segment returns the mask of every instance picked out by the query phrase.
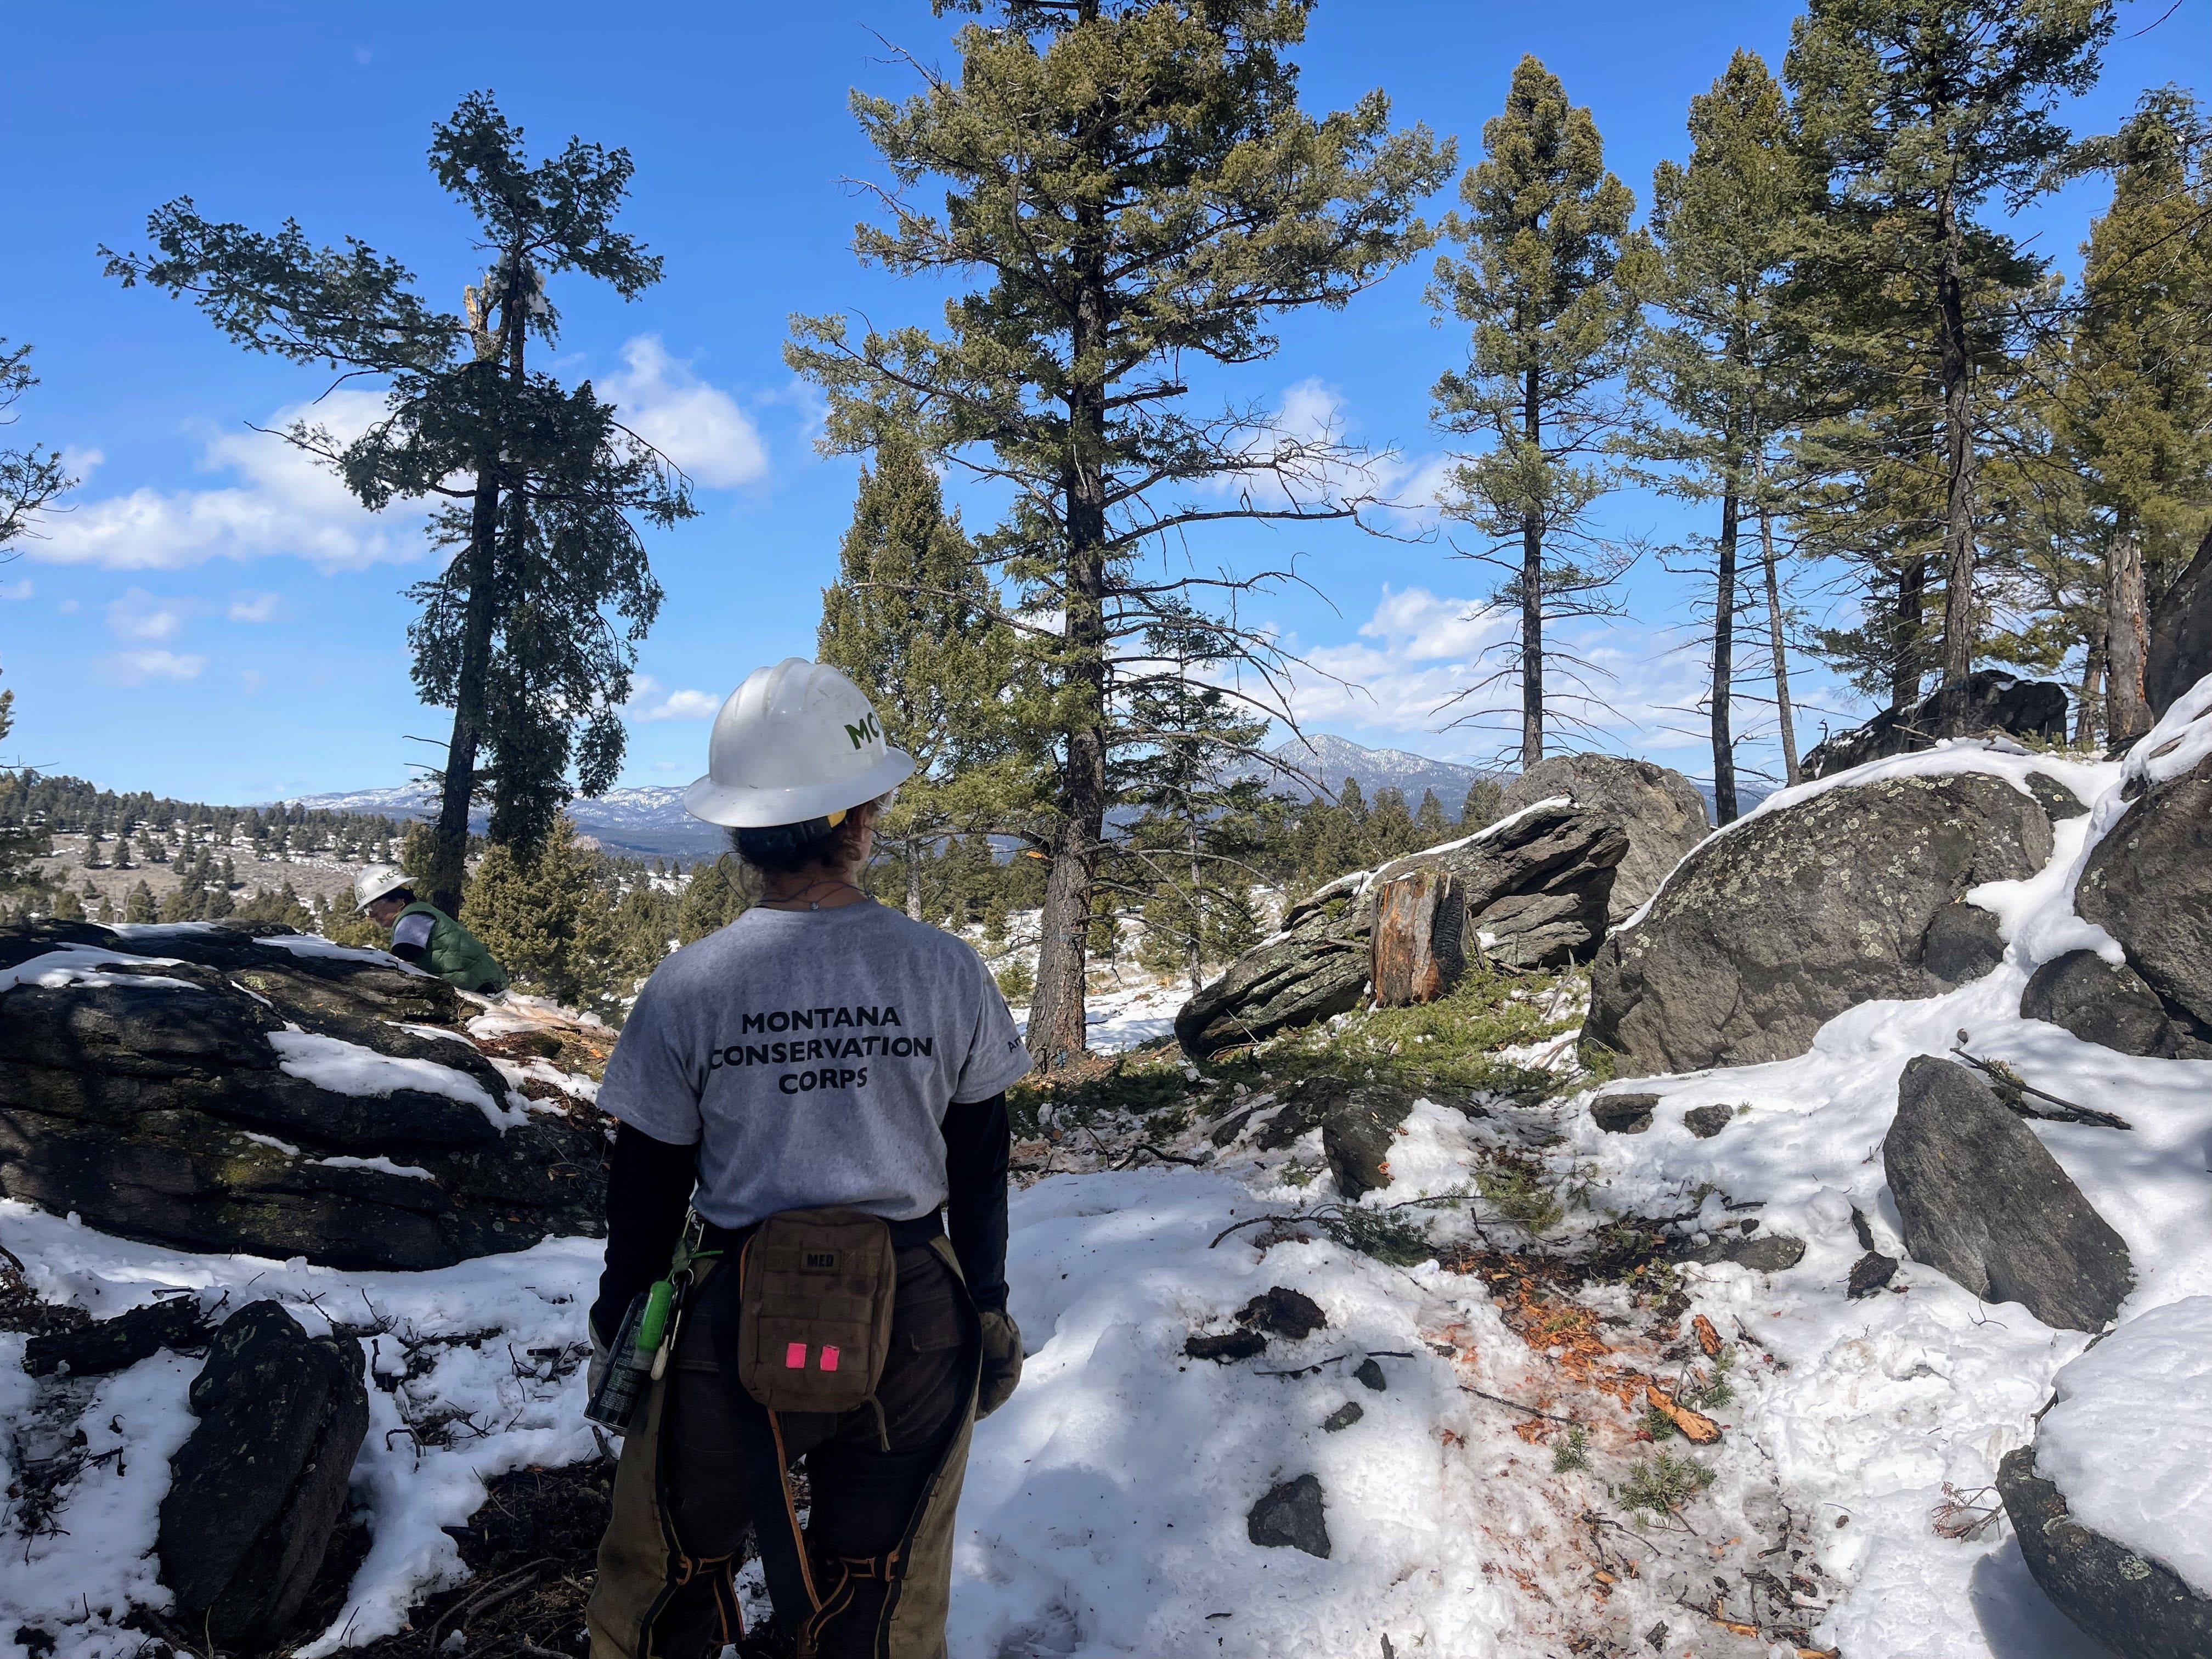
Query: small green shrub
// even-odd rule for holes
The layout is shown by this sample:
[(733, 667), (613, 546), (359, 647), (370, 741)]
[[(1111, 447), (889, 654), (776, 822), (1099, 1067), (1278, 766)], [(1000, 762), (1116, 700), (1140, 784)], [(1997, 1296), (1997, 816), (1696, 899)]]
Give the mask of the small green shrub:
[(1711, 1368), (1703, 1379), (1685, 1392), (1683, 1397), (1689, 1403), (1703, 1410), (1717, 1409), (1730, 1403), (1735, 1398), (1729, 1374), (1735, 1362), (1735, 1350), (1724, 1346), (1712, 1358)]
[(1587, 1469), (1589, 1466), (1588, 1431), (1581, 1425), (1571, 1426), (1565, 1437), (1554, 1444), (1553, 1468), (1555, 1474), (1564, 1474)]
[(998, 987), (1009, 1003), (1025, 1004), (1035, 991), (1035, 969), (1025, 957), (1018, 957), (1000, 969), (995, 976)]
[(1666, 1441), (1673, 1437), (1677, 1431), (1675, 1424), (1667, 1414), (1654, 1405), (1646, 1408), (1641, 1422), (1641, 1427), (1655, 1443)]
[(1714, 1482), (1716, 1471), (1692, 1457), (1662, 1451), (1636, 1466), (1614, 1495), (1629, 1512), (1671, 1516)]
[(1563, 1212), (1554, 1194), (1541, 1183), (1540, 1172), (1534, 1165), (1516, 1161), (1500, 1161), (1482, 1167), (1476, 1174), (1477, 1190), (1500, 1214), (1538, 1236), (1550, 1230), (1562, 1218)]

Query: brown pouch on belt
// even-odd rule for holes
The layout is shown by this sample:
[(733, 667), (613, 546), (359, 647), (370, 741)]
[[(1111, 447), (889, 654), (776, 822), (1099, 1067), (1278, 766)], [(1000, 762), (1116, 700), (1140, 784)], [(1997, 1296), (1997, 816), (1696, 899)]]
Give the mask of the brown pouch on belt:
[(881, 1378), (890, 1346), (896, 1279), (896, 1255), (888, 1225), (881, 1218), (844, 1207), (785, 1212), (764, 1220), (744, 1246), (740, 1273), (739, 1383), (756, 1401), (773, 1412), (844, 1413), (872, 1400)]

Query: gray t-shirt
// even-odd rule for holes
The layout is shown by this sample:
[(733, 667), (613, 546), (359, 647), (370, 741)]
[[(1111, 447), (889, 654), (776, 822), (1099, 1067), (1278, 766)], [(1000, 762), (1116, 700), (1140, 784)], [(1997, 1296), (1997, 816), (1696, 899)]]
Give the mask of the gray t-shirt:
[(697, 1211), (710, 1222), (735, 1229), (791, 1209), (842, 1206), (896, 1220), (927, 1216), (944, 1203), (948, 1190), (940, 1123), (948, 1103), (986, 1101), (1025, 1073), (1031, 1065), (1004, 1000), (975, 951), (956, 938), (871, 901), (809, 913), (754, 908), (723, 929), (672, 954), (651, 975), (623, 1030), (598, 1097), (601, 1108), (659, 1140), (701, 1146)]

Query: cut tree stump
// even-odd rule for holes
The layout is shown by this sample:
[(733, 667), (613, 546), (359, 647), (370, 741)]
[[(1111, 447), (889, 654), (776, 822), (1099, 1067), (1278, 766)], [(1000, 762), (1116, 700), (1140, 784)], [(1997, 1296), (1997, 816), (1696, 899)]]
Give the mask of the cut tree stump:
[(1372, 938), (1372, 980), (1376, 1006), (1400, 1006), (1434, 1001), (1451, 990), (1464, 972), (1463, 933), (1468, 907), (1459, 881), (1452, 872), (1431, 867), (1416, 870), (1384, 884), (1378, 893)]

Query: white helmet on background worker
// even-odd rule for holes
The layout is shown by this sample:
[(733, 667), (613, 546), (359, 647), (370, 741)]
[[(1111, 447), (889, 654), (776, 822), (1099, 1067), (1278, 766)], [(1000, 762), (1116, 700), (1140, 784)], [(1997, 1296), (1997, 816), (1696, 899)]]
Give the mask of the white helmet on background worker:
[(356, 876), (354, 884), (356, 914), (363, 912), (374, 902), (410, 884), (409, 878), (398, 866), (391, 865), (372, 865), (362, 869)]
[(709, 822), (744, 830), (823, 823), (823, 833), (851, 809), (884, 795), (912, 775), (916, 767), (911, 757), (888, 745), (878, 718), (862, 691), (836, 668), (794, 657), (753, 672), (722, 705), (710, 733), (708, 774), (688, 787), (683, 800), (687, 813)]

